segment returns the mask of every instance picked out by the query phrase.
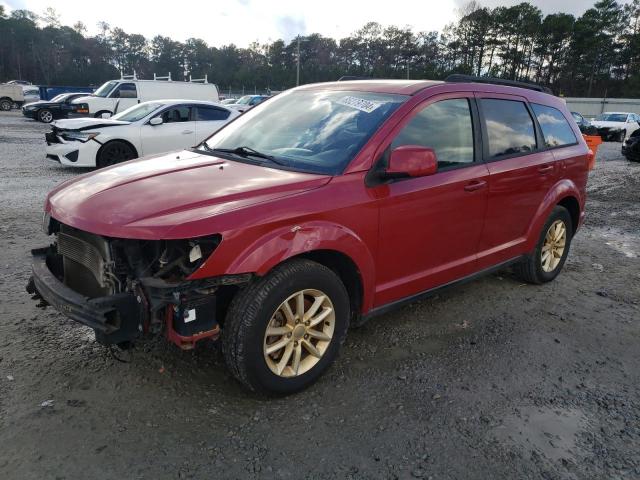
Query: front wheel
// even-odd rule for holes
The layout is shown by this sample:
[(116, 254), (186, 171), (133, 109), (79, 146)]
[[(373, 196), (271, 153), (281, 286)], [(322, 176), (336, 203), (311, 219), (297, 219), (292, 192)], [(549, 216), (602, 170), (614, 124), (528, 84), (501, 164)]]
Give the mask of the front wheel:
[(124, 142), (115, 140), (108, 143), (101, 147), (97, 155), (97, 167), (102, 168), (120, 163), (137, 157), (135, 150), (128, 144)]
[(525, 258), (522, 262), (515, 265), (515, 273), (523, 280), (529, 283), (540, 284), (553, 280), (560, 272), (568, 255), (573, 229), (571, 217), (567, 209), (561, 206), (555, 206), (543, 228), (535, 250)]
[(11, 100), (6, 99), (2, 99), (1, 101), (0, 99), (0, 110), (5, 111), (9, 111), (12, 109), (13, 103)]
[(38, 120), (44, 123), (51, 123), (53, 120), (53, 115), (51, 111), (47, 109), (41, 109), (43, 110), (39, 110), (37, 116)]
[(303, 389), (314, 383), (336, 358), (347, 331), (350, 317), (350, 306), (347, 292), (340, 278), (330, 269), (313, 261), (298, 259), (283, 264), (238, 293), (231, 304), (223, 326), (223, 351), (226, 362), (233, 375), (248, 388), (261, 393), (274, 394), (290, 394)]

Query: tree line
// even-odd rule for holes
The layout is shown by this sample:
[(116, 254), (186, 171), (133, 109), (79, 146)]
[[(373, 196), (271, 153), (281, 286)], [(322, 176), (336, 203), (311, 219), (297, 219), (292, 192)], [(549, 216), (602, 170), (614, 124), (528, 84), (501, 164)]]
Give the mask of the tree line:
[[(539, 82), (550, 86), (557, 95), (581, 96), (640, 97), (640, 0), (622, 5), (613, 0), (600, 0), (579, 17), (564, 13), (543, 15), (540, 9), (526, 2), (510, 7), (486, 8), (473, 1), (461, 9), (458, 21), (448, 25), (440, 32), (414, 32), (409, 28), (368, 23), (351, 35), (338, 40), (315, 33), (299, 38), (301, 83), (335, 80), (344, 75), (383, 78), (442, 79), (453, 72)], [(57, 12), (50, 7), (40, 15), (27, 10), (6, 11), (0, 4), (0, 80), (27, 79), (36, 84), (85, 86), (96, 85), (135, 70), (140, 78), (171, 74), (174, 80), (183, 79), (186, 71), (195, 78), (206, 76), (223, 90), (246, 88), (281, 90), (295, 86), (298, 41), (277, 40), (268, 44), (253, 43), (245, 49), (234, 45), (210, 46), (202, 39), (190, 38), (183, 42), (159, 35), (149, 40), (142, 35), (128, 32), (100, 21), (98, 34), (91, 37), (82, 21), (70, 26), (61, 24)]]

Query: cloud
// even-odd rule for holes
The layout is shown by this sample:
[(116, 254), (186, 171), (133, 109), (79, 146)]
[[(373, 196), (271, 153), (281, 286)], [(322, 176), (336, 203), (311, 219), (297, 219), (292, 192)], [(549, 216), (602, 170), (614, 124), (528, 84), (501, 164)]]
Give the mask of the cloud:
[[(580, 0), (528, 0), (528, 2), (537, 7), (542, 11), (544, 15), (560, 12), (573, 14), (575, 16), (580, 16), (588, 9), (593, 7), (595, 0), (590, 1)], [(510, 7), (522, 3), (523, 0), (477, 0), (477, 3), (484, 7), (494, 8), (500, 6)], [(470, 3), (470, 0), (454, 0), (457, 8), (461, 9)], [(630, 3), (631, 0), (622, 0), (618, 3)]]
[(306, 32), (306, 24), (304, 18), (295, 18), (289, 15), (276, 18), (275, 22), (278, 33), (285, 41), (289, 41), (299, 35), (304, 35)]

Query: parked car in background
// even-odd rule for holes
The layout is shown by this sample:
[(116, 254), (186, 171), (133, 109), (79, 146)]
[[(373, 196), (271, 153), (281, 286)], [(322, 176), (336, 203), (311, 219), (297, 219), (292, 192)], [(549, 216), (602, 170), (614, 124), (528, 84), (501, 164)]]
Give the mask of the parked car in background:
[(32, 103), (40, 100), (40, 92), (38, 86), (22, 86), (24, 99), (23, 105)]
[(52, 131), (46, 134), (46, 157), (68, 166), (85, 167), (104, 167), (142, 156), (187, 148), (198, 144), (240, 114), (217, 103), (186, 100), (162, 100), (146, 102), (134, 106), (108, 119), (96, 118), (81, 118), (55, 121), (52, 125)]
[(596, 128), (598, 133), (601, 137), (603, 141), (612, 141), (623, 142), (632, 133), (640, 128), (640, 115), (628, 112), (608, 112), (598, 115), (591, 123)]
[(28, 81), (24, 80), (11, 80), (7, 82), (6, 83), (6, 84), (21, 85), (25, 86), (32, 85), (32, 83)]
[(70, 112), (75, 111), (75, 107), (71, 103), (73, 99), (86, 96), (85, 92), (69, 93), (61, 94), (48, 101), (42, 100), (27, 104), (22, 106), (22, 112), (24, 116), (46, 123), (50, 123), (55, 119), (67, 118)]
[(628, 160), (631, 161), (640, 162), (640, 129), (632, 133), (623, 143), (621, 150), (622, 155)]
[(218, 102), (219, 99), (217, 85), (208, 83), (156, 80), (120, 79), (106, 82), (91, 95), (76, 99), (72, 102), (76, 107), (76, 113), (81, 115), (99, 117), (108, 117), (115, 113), (123, 111), (132, 106), (142, 102), (172, 98)]
[(238, 99), (233, 98), (229, 98), (221, 101), (220, 103), (224, 105), (229, 105), (237, 103)]
[(263, 102), (270, 97), (263, 95), (245, 95), (237, 100), (235, 103), (229, 105), (230, 107), (235, 109), (241, 112), (244, 112), (257, 105)]
[(7, 111), (11, 110), (15, 105), (20, 106), (25, 103), (25, 99), (23, 87), (21, 85), (13, 84), (0, 84), (0, 110)]
[[(221, 338), (223, 355), (232, 374), (250, 390), (287, 395), (311, 385), (334, 362), (349, 327), (451, 285), (512, 264), (519, 278), (536, 285), (554, 280), (563, 268), (572, 239), (583, 222), (588, 168), (593, 157), (563, 101), (530, 86), (501, 80), (459, 76), (444, 82), (397, 80), (358, 81), (308, 85), (289, 90), (241, 115), (194, 149), (143, 159), (78, 177), (55, 188), (45, 201), (43, 230), (53, 236), (51, 245), (34, 251), (33, 276), (26, 290), (71, 318), (93, 328), (100, 343), (125, 345), (146, 333), (161, 333), (182, 349), (192, 349), (200, 340)], [(548, 303), (549, 289), (537, 292)]]
[(579, 113), (575, 112), (571, 112), (572, 116), (576, 122), (582, 134), (587, 135), (598, 135), (597, 128), (593, 125)]

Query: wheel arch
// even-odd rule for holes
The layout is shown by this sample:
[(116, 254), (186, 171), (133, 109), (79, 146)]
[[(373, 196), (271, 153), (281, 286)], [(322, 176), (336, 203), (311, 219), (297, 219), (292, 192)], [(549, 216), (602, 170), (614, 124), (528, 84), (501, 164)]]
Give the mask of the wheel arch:
[(541, 230), (553, 208), (558, 205), (565, 207), (569, 212), (573, 223), (572, 228), (574, 234), (577, 231), (584, 202), (584, 199), (576, 185), (571, 181), (567, 179), (563, 179), (557, 183), (547, 194), (541, 203), (532, 222), (527, 233), (526, 252), (534, 248), (538, 240)]
[(96, 163), (97, 163), (104, 148), (108, 145), (114, 142), (120, 142), (125, 144), (132, 148), (138, 159), (139, 155), (137, 148), (130, 141), (120, 138), (112, 138), (102, 144), (98, 151), (96, 155)]
[(277, 266), (294, 258), (306, 258), (322, 264), (334, 271), (344, 282), (349, 294), (354, 293), (353, 303), (358, 309), (358, 313), (367, 311), (372, 308), (375, 274), (373, 257), (366, 243), (354, 232), (344, 226), (324, 221), (314, 221), (280, 228), (267, 234), (248, 244), (239, 251), (235, 250), (234, 242), (225, 245), (224, 234), (222, 243), (210, 258), (190, 279), (204, 278), (217, 275), (243, 273), (253, 273), (259, 276), (264, 276)]

